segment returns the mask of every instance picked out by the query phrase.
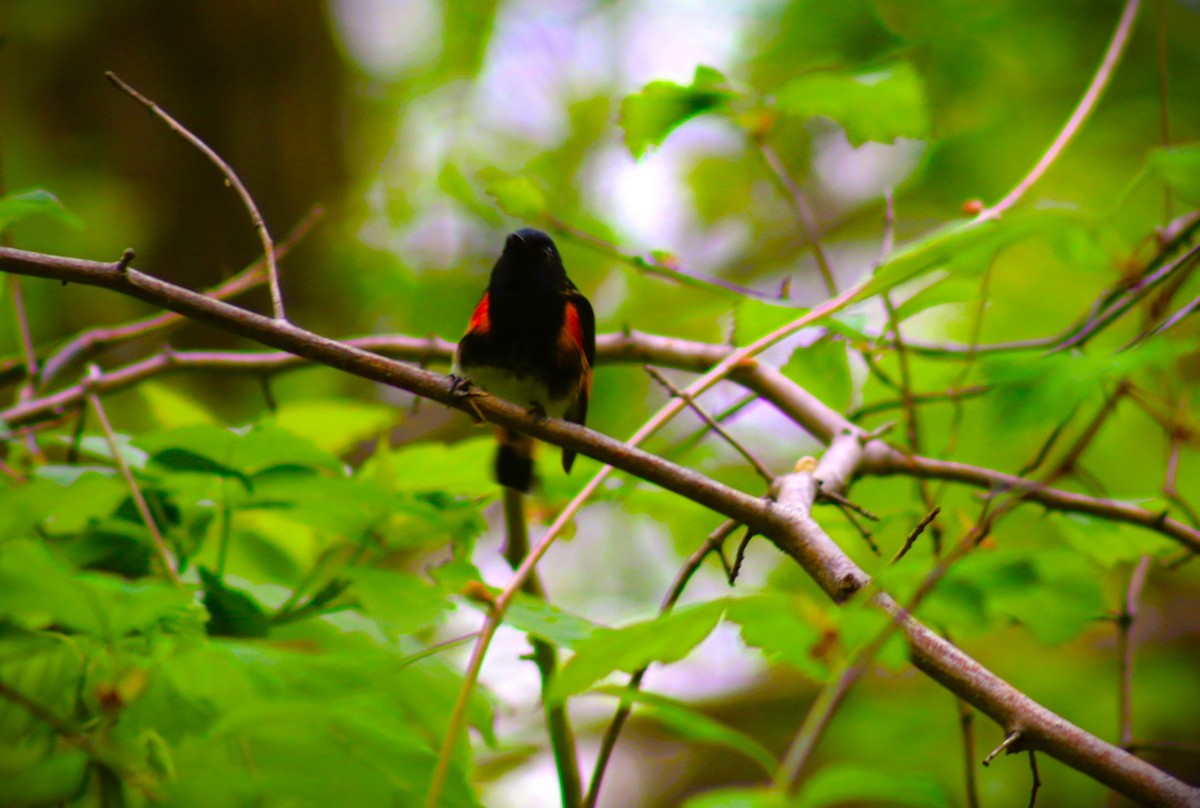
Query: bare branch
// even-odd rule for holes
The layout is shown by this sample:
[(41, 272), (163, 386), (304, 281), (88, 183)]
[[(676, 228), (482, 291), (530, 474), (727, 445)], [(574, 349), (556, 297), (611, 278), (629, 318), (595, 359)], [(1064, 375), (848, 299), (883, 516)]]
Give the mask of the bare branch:
[(791, 176), (776, 151), (760, 136), (752, 139), (768, 170), (768, 175), (794, 210), (806, 233), (827, 291), (832, 296), (838, 293), (832, 264), (822, 244), (821, 235), (815, 212), (807, 196), (799, 185)]
[[(1038, 487), (1011, 475), (923, 458), (907, 458), (878, 441), (862, 446), (859, 432), (810, 395), (760, 363), (746, 360), (750, 354), (846, 305), (857, 291), (852, 290), (741, 351), (715, 348), (723, 358), (686, 392), (694, 396), (729, 373), (779, 395), (780, 408), (832, 444), (814, 475), (789, 475), (776, 479), (774, 503), (735, 490), (594, 431), (557, 419), (531, 417), (524, 407), (485, 394), (469, 404), (453, 391), (450, 378), (396, 362), (148, 276), (131, 267), (121, 274), (111, 265), (0, 248), (0, 270), (98, 286), (136, 297), (311, 360), (402, 389), (464, 411), (475, 407), (491, 422), (582, 453), (672, 491), (739, 522), (765, 536), (796, 561), (838, 603), (866, 585), (867, 577), (838, 547), (809, 515), (820, 478), (839, 491), (859, 468), (877, 473), (912, 473), (1012, 489), (1032, 499), (1152, 527), (1200, 548), (1197, 531), (1132, 506)], [(1200, 798), (1200, 791), (1074, 726), (1037, 704), (908, 615), (882, 591), (871, 600), (898, 620), (907, 638), (914, 665), (1005, 727), (1020, 725), (1027, 743), (1137, 800), (1181, 804)], [(527, 557), (486, 620), (467, 672), (476, 675), (503, 610), (553, 541), (544, 537)], [(633, 437), (640, 441), (686, 405), (678, 397)], [(606, 475), (600, 474), (576, 498), (581, 504), (600, 484)], [(574, 513), (565, 511), (550, 530), (558, 530)], [(460, 725), (467, 700), (456, 706)]]
[[(67, 367), (77, 360), (89, 357), (111, 346), (152, 334), (166, 331), (188, 321), (183, 316), (169, 311), (121, 325), (87, 330), (67, 342), (46, 360), (39, 381), (39, 387), (45, 389)], [(258, 286), (265, 280), (266, 260), (263, 256), (240, 272), (207, 292), (208, 296), (221, 300), (228, 300)], [(282, 260), (324, 215), (321, 207), (314, 207), (300, 220), (292, 230), (275, 248), (275, 260)], [(125, 253), (132, 259), (132, 250)]]
[[(603, 735), (587, 793), (582, 804), (582, 808), (594, 808), (596, 803), (606, 770), (621, 731), (632, 709), (632, 695), (637, 692), (649, 666), (638, 669), (632, 674), (627, 686), (628, 695), (622, 698)], [(719, 552), (724, 542), (738, 527), (737, 521), (729, 520), (721, 525), (688, 557), (665, 596), (659, 611), (660, 615), (671, 611), (694, 574), (700, 567), (703, 561), (710, 553)]]
[[(134, 503), (151, 536), (164, 575), (177, 587), (181, 583), (163, 537), (150, 511), (148, 504), (129, 467), (122, 453), (114, 431), (99, 397), (93, 388), (85, 386), (88, 402), (96, 415), (111, 453), (113, 461), (127, 485)], [(93, 366), (89, 369), (88, 378), (90, 382), (98, 374), (98, 369)]]
[[(533, 651), (533, 660), (539, 671), (547, 729), (558, 775), (563, 808), (577, 808), (581, 799), (581, 781), (575, 738), (565, 702), (547, 703), (544, 698), (558, 667), (558, 648), (550, 642), (529, 634), (528, 638)], [(523, 495), (519, 490), (505, 487), (503, 493), (506, 541), (504, 551), (505, 559), (515, 571), (529, 551), (528, 525)], [(535, 571), (523, 582), (522, 591), (539, 600), (545, 600), (545, 590), (538, 575)]]
[(1039, 161), (1021, 181), (999, 202), (977, 215), (980, 220), (997, 218), (1017, 203), (1034, 184), (1038, 181), (1060, 156), (1093, 111), (1112, 77), (1128, 42), (1140, 5), (1140, 0), (1127, 0), (1109, 45), (1091, 83), (1063, 128)]
[(695, 413), (715, 432), (719, 435), (749, 463), (768, 485), (774, 480), (774, 474), (756, 456), (731, 434), (703, 407), (690, 395), (683, 392), (659, 371), (650, 365), (644, 365), (644, 369), (653, 379), (670, 392), (674, 396), (682, 398)]
[(267, 266), (267, 272), (274, 317), (278, 320), (286, 320), (279, 282), (275, 256), (275, 249), (264, 220), (253, 198), (231, 166), (201, 139), (185, 127), (159, 106), (118, 77), (115, 73), (108, 71), (105, 75), (110, 82), (140, 103), (166, 123), (168, 127), (197, 149), (219, 169), (226, 179), (227, 184), (234, 188), (250, 216), (254, 227), (260, 239)]

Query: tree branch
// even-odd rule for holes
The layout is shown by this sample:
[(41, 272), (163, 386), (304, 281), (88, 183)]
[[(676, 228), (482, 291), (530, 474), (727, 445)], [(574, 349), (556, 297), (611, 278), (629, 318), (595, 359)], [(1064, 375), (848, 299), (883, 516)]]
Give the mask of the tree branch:
[(1040, 179), (1066, 148), (1092, 112), (1112, 77), (1128, 42), (1139, 8), (1140, 0), (1127, 0), (1102, 61), (1086, 91), (1060, 132), (1039, 161), (1019, 183), (1000, 202), (978, 214), (980, 219), (997, 218), (1020, 200), (1029, 189)]
[[(770, 539), (797, 562), (832, 599), (841, 603), (867, 584), (868, 578), (808, 514), (820, 484), (812, 474), (794, 474), (779, 478), (773, 488), (776, 502), (755, 498), (594, 431), (557, 419), (531, 417), (524, 407), (490, 396), (475, 397), (469, 402), (454, 392), (450, 378), (404, 364), (301, 329), (290, 323), (254, 314), (126, 267), (0, 248), (0, 270), (97, 286), (130, 295), (311, 360), (402, 389), (461, 410), (476, 410), (489, 421), (589, 456), (672, 491), (739, 522)], [(1039, 705), (904, 612), (889, 596), (881, 592), (872, 601), (897, 619), (908, 640), (912, 661), (920, 670), (1007, 728), (1021, 728), (1026, 746), (1043, 751), (1128, 796), (1144, 802), (1183, 805), (1200, 800), (1200, 791), (1073, 725)], [(919, 464), (877, 441), (863, 448), (857, 430), (849, 426), (824, 455), (820, 480), (834, 491), (843, 488), (861, 463), (879, 473), (930, 473), (934, 470), (978, 484), (977, 476), (1009, 477), (967, 466), (923, 459)], [(787, 389), (787, 405), (828, 439), (832, 439), (829, 428), (845, 422), (809, 394), (793, 386)], [(1072, 504), (1087, 512), (1122, 515), (1138, 524), (1140, 508), (1032, 487), (1027, 494), (1077, 498)], [(745, 354), (743, 349), (716, 363), (735, 375), (759, 373), (764, 390), (780, 384), (762, 364), (731, 359)], [(528, 574), (536, 560), (536, 549), (521, 567)], [(1023, 479), (1009, 478), (1009, 488), (1029, 486)]]

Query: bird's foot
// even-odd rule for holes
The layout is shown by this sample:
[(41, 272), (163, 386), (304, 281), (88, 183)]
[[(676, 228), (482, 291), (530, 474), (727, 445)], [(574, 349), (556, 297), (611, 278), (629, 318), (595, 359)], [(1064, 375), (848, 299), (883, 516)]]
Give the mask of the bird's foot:
[(546, 420), (548, 416), (544, 406), (538, 402), (531, 402), (527, 409), (527, 414), (534, 419), (539, 422)]
[(465, 399), (478, 421), (482, 422), (486, 420), (473, 399), (488, 395), (485, 391), (474, 386), (469, 378), (459, 376), (451, 374), (452, 383), (450, 390), (451, 394), (457, 398)]

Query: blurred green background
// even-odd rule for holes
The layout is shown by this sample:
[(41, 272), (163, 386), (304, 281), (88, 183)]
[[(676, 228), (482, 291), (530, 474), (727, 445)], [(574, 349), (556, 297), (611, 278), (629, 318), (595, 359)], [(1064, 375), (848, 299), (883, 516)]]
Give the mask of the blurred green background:
[[(864, 276), (880, 254), (885, 189), (896, 188), (896, 237), (903, 243), (961, 215), (968, 200), (998, 201), (1035, 162), (1067, 118), (1099, 62), (1122, 6), (1097, 0), (774, 2), (519, 2), (327, 0), (166, 3), (149, 0), (5, 0), (0, 7), (0, 160), (6, 191), (49, 188), (82, 226), (34, 218), (13, 226), (10, 243), (23, 249), (112, 261), (132, 246), (139, 269), (194, 288), (210, 287), (255, 260), (260, 246), (244, 210), (209, 162), (102, 78), (111, 69), (199, 135), (240, 173), (278, 241), (317, 204), (325, 214), (280, 266), (291, 320), (332, 338), (391, 332), (458, 338), (507, 231), (520, 225), (505, 178), (533, 194), (535, 213), (609, 241), (624, 255), (661, 254), (684, 270), (773, 293), (787, 282), (793, 304), (812, 305), (827, 297), (804, 232), (764, 165), (750, 133), (760, 130), (810, 197), (841, 289)], [(1024, 204), (1081, 213), (1088, 226), (1060, 234), (1047, 229), (981, 262), (971, 255), (943, 298), (905, 322), (908, 337), (971, 340), (985, 267), (990, 298), (978, 338), (986, 342), (1047, 336), (1069, 325), (1102, 292), (1152, 255), (1154, 230), (1198, 204), (1143, 173), (1153, 150), (1200, 136), (1200, 12), (1194, 2), (1147, 2), (1123, 63), (1089, 124)], [(1114, 631), (1102, 615), (1117, 612), (1132, 561), (1142, 552), (1172, 554), (1130, 527), (1103, 534), (1118, 549), (1099, 559), (1097, 525), (1025, 508), (995, 535), (1003, 551), (1032, 552), (1071, 585), (1042, 577), (1054, 608), (980, 606), (953, 587), (940, 606), (966, 650), (1043, 704), (1111, 741), (1116, 728)], [(581, 516), (574, 539), (549, 556), (544, 574), (554, 603), (606, 625), (651, 613), (682, 559), (714, 526), (712, 514), (630, 482)], [(844, 764), (927, 780), (961, 805), (960, 742), (954, 700), (910, 669), (882, 667), (854, 691), (820, 750), (816, 768)], [(569, 273), (594, 304), (602, 333), (626, 328), (705, 341), (746, 343), (795, 314), (652, 277), (577, 238), (558, 238)], [(925, 452), (1015, 473), (1075, 402), (1090, 414), (1116, 371), (1069, 364), (963, 408), (931, 405), (924, 419)], [(1154, 567), (1138, 632), (1135, 737), (1195, 744), (1200, 720), (1200, 575), (1194, 562), (1171, 570)], [(780, 751), (819, 686), (788, 664), (767, 660), (724, 625), (687, 661), (650, 675), (647, 687), (686, 699)], [(511, 756), (480, 749), (485, 805), (557, 805), (552, 764), (538, 739), (537, 683), (514, 631), (485, 670)], [(618, 751), (602, 805), (674, 805), (710, 786), (761, 783), (759, 771), (726, 751), (675, 741), (650, 721), (634, 721)], [(789, 116), (772, 104), (797, 77), (833, 70), (863, 73), (908, 64), (920, 93), (912, 135), (875, 143), (825, 117)], [(1095, 485), (1064, 484), (1158, 507), (1169, 443), (1153, 420), (1124, 403), (1086, 458)], [(698, 64), (719, 69), (737, 98), (731, 114), (697, 117), (636, 160), (620, 124), (621, 101), (653, 80), (690, 84)], [(478, 435), (466, 419), (329, 370), (309, 369), (277, 378), (273, 393), (286, 406), (337, 399), (394, 406), (392, 441), (457, 441)], [(150, 314), (140, 302), (93, 289), (22, 280), (34, 341), (43, 352), (85, 328)], [(787, 372), (841, 411), (895, 396), (836, 342), (791, 357)], [(589, 426), (625, 438), (665, 397), (636, 367), (601, 367)], [(1164, 357), (1137, 367), (1140, 383), (1195, 426), (1195, 318), (1168, 334)], [(168, 385), (232, 426), (261, 419), (267, 409), (258, 384), (247, 379), (175, 376)], [(817, 444), (764, 406), (754, 404), (732, 422), (735, 432), (780, 471)], [(923, 512), (907, 479), (864, 479), (853, 496), (886, 518), (877, 536), (888, 555)], [(740, 592), (766, 586), (794, 594), (822, 615), (832, 609), (771, 550), (754, 544)], [(935, 391), (1028, 370), (921, 360), (912, 369), (916, 390)], [(1029, 788), (1025, 762), (1004, 758), (978, 774), (984, 805), (1020, 804)], [(752, 493), (762, 486), (712, 437), (676, 458)], [(1096, 805), (1101, 787), (1045, 759), (1043, 805)], [(138, 391), (111, 398), (117, 428), (134, 434), (167, 425)], [(979, 508), (973, 492), (941, 488), (947, 536), (958, 536)], [(575, 708), (588, 761), (610, 701), (582, 699)], [(196, 324), (171, 337), (175, 348), (254, 346)], [(558, 505), (596, 466), (586, 462), (569, 482), (545, 462), (543, 504)], [(1189, 432), (1177, 477), (1183, 496), (1200, 497), (1197, 437)], [(829, 531), (870, 570), (877, 567), (842, 516), (828, 510)], [(1200, 756), (1171, 750), (1150, 758), (1193, 783), (1200, 779)], [(505, 578), (489, 531), (474, 559), (490, 581)], [(157, 341), (128, 343), (100, 358), (109, 367), (147, 354)], [(876, 334), (883, 321), (877, 299), (853, 312), (852, 325)], [(719, 570), (706, 568), (688, 600), (724, 594)], [(5, 296), (0, 357), (16, 357), (20, 347)], [(1105, 355), (1137, 332), (1133, 317), (1096, 344)], [(469, 631), (473, 612), (459, 608), (438, 637)], [(979, 750), (1000, 742), (999, 729), (977, 721)], [(663, 452), (695, 428), (689, 422), (651, 446)], [(739, 395), (719, 388), (705, 400), (717, 411)], [(243, 302), (265, 312), (268, 297), (259, 289)], [(796, 340), (767, 356), (787, 364)], [(896, 410), (863, 420), (870, 427), (900, 417)], [(879, 367), (895, 375), (896, 357), (886, 354)], [(1197, 295), (1193, 279), (1176, 300)]]

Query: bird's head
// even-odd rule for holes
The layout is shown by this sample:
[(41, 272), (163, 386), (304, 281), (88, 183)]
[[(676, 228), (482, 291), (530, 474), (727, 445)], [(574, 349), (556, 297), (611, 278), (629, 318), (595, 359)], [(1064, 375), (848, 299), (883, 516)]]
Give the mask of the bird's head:
[(553, 241), (546, 233), (532, 228), (524, 228), (508, 235), (503, 251), (492, 273), (491, 287), (501, 286), (516, 288), (530, 288), (548, 292), (560, 292), (567, 288), (568, 282), (561, 258)]

